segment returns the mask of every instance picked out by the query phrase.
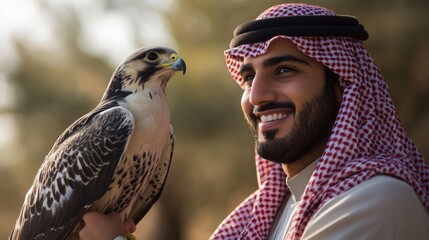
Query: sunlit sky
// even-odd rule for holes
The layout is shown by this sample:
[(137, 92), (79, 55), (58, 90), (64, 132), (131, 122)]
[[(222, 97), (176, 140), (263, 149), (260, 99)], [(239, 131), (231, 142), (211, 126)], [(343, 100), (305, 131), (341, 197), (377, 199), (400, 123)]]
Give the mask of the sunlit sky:
[[(55, 31), (54, 19), (42, 8), (46, 5), (54, 9), (57, 14), (66, 14), (65, 8), (71, 8), (75, 10), (78, 15), (79, 20), (84, 23), (83, 35), (78, 36), (82, 48), (90, 52), (105, 56), (113, 63), (117, 63), (119, 58), (121, 59), (129, 53), (131, 48), (135, 48), (134, 43), (135, 34), (137, 34), (137, 38), (144, 39), (147, 44), (167, 44), (171, 45), (173, 41), (168, 31), (168, 25), (160, 12), (170, 7), (174, 0), (144, 0), (149, 9), (143, 12), (137, 8), (123, 8), (116, 11), (114, 10), (104, 11), (99, 1), (77, 1), (55, 0), (36, 1), (34, 0), (2, 0), (0, 3), (0, 34), (1, 69), (8, 67), (16, 62), (17, 58), (13, 50), (12, 41), (14, 37), (23, 37), (29, 41), (27, 43), (36, 48), (52, 50), (61, 46)], [(131, 18), (136, 16), (140, 17), (137, 32), (133, 32)], [(113, 2), (122, 2), (118, 0)]]
[[(14, 38), (26, 39), (26, 44), (37, 51), (56, 51), (62, 47), (61, 39), (58, 35), (54, 19), (45, 8), (48, 7), (55, 10), (55, 14), (67, 14), (66, 9), (73, 9), (77, 14), (78, 19), (82, 24), (83, 28), (81, 36), (77, 36), (80, 47), (87, 52), (104, 57), (114, 66), (118, 64), (131, 51), (136, 48), (136, 39), (150, 45), (167, 45), (174, 47), (175, 43), (169, 32), (169, 26), (161, 12), (171, 7), (174, 0), (146, 0), (141, 2), (145, 7), (143, 11), (142, 8), (129, 7), (128, 0), (117, 0), (109, 1), (109, 5), (119, 7), (105, 11), (99, 1), (39, 0), (0, 0), (0, 7), (0, 141), (0, 150), (6, 150), (14, 138), (16, 126), (10, 114), (5, 114), (2, 109), (13, 107), (15, 96), (20, 93), (18, 88), (6, 76), (20, 61), (15, 51), (13, 42)], [(133, 25), (133, 20), (139, 23)]]

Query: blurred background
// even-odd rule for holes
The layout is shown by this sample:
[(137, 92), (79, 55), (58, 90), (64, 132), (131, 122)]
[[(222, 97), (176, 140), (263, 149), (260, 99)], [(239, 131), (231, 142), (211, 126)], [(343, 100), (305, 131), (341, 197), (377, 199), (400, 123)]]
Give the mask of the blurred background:
[[(0, 5), (0, 239), (6, 239), (14, 224), (25, 195), (42, 161), (56, 139), (68, 125), (97, 105), (115, 67), (132, 51), (140, 46), (163, 45), (175, 48), (186, 61), (188, 68), (186, 76), (176, 75), (167, 88), (176, 141), (174, 159), (167, 183), (160, 200), (138, 226), (138, 239), (185, 240), (207, 239), (226, 215), (257, 187), (253, 156), (253, 141), (243, 119), (240, 107), (241, 89), (231, 80), (224, 63), (223, 50), (227, 48), (234, 28), (241, 23), (255, 18), (261, 12), (272, 5), (289, 1), (209, 0), (108, 0), (86, 1), (46, 0), (1, 0)], [(429, 160), (429, 0), (387, 0), (373, 1), (351, 0), (332, 0), (328, 1), (304, 1), (330, 8), (339, 13), (357, 16), (371, 35), (365, 43), (387, 81), (404, 126), (425, 157)]]

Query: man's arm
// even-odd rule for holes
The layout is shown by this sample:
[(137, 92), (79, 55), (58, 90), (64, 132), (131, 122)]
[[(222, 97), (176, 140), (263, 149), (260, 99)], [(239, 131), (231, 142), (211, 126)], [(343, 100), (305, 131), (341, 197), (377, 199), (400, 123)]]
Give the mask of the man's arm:
[(123, 222), (118, 213), (114, 213), (107, 215), (96, 212), (87, 212), (83, 217), (84, 226), (79, 233), (80, 239), (83, 240), (100, 240), (113, 239), (118, 236), (123, 235), (127, 232), (133, 233), (136, 229), (136, 226), (133, 221), (129, 219)]
[(406, 183), (392, 177), (381, 175), (373, 178), (355, 187), (333, 199), (320, 209), (309, 223), (303, 235), (302, 239), (379, 239), (429, 239), (429, 215), (419, 200), (413, 189)]

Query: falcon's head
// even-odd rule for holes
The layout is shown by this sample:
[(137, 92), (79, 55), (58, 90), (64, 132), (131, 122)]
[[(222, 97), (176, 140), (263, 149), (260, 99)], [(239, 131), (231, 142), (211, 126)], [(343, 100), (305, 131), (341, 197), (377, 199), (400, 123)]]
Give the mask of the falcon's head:
[(185, 75), (186, 67), (184, 60), (172, 49), (164, 47), (152, 47), (148, 48), (141, 48), (130, 54), (118, 67), (113, 74), (108, 87), (102, 99), (108, 99), (125, 96), (131, 93), (135, 93), (144, 89), (146, 84), (157, 85), (163, 88), (165, 88), (168, 81), (174, 74), (177, 71), (182, 71)]

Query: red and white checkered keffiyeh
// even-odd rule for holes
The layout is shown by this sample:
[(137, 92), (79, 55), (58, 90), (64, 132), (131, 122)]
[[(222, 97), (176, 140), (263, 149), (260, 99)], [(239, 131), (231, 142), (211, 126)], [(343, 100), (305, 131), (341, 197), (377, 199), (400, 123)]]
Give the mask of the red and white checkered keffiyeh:
[[(303, 194), (288, 234), (288, 239), (298, 239), (302, 236), (307, 224), (314, 214), (329, 200), (378, 174), (386, 174), (400, 179), (412, 186), (425, 207), (429, 212), (429, 167), (415, 146), (404, 131), (389, 93), (388, 86), (378, 71), (376, 65), (364, 47), (361, 41), (346, 37), (299, 37), (277, 36), (266, 42), (242, 45), (225, 51), (227, 66), (233, 78), (242, 86), (242, 81), (239, 72), (243, 57), (257, 56), (265, 53), (272, 40), (279, 37), (289, 39), (305, 54), (320, 62), (340, 76), (340, 84), (343, 89), (342, 103), (328, 144)], [(235, 209), (220, 225), (210, 239), (266, 239), (276, 214), (288, 190), (285, 183), (285, 175), (280, 164), (273, 163), (256, 156), (257, 171), (259, 188)], [(268, 9), (256, 19), (270, 18), (280, 16), (315, 15), (336, 15), (332, 10), (305, 4), (282, 4)]]

